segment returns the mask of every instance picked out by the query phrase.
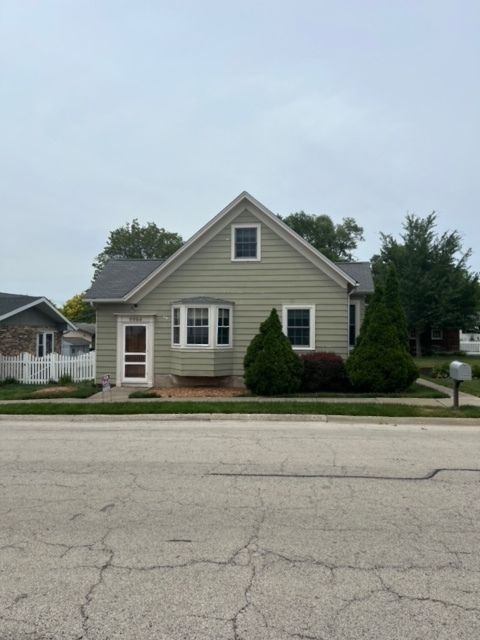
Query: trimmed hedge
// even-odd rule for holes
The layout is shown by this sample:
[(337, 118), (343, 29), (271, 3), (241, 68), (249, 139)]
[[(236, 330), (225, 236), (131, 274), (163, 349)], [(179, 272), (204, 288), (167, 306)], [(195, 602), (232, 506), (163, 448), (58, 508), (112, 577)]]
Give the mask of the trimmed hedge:
[(324, 352), (315, 352), (317, 353), (305, 354), (300, 357), (303, 362), (302, 392), (319, 392), (323, 391), (340, 392), (347, 392), (352, 390), (347, 376), (346, 369), (343, 359), (338, 355), (334, 353)]

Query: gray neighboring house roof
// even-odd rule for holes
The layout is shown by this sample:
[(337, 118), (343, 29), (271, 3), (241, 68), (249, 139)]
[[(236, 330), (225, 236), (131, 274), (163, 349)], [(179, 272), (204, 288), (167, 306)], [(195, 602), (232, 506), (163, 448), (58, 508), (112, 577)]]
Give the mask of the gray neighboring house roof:
[(371, 266), (369, 262), (336, 262), (336, 265), (357, 281), (358, 285), (356, 289), (351, 293), (366, 294), (374, 293), (374, 284), (371, 270)]
[(16, 294), (12, 294), (0, 292), (0, 317), (1, 317), (11, 312), (41, 300), (43, 296), (32, 296)]
[(76, 326), (69, 320), (44, 296), (31, 296), (20, 294), (13, 294), (0, 292), (0, 321), (4, 320), (33, 307), (38, 307), (44, 313), (54, 321), (64, 323), (72, 329)]
[(130, 259), (110, 259), (85, 294), (86, 300), (101, 300), (118, 299), (123, 297), (139, 284), (164, 262), (161, 258), (156, 260)]

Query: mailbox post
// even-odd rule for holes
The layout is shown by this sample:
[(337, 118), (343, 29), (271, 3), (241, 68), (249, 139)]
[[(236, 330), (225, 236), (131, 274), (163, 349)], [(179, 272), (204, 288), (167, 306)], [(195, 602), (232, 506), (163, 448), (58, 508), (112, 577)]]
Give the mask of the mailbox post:
[(463, 381), (472, 379), (472, 375), (471, 368), (468, 364), (457, 361), (452, 361), (449, 366), (449, 374), (454, 382), (453, 395), (453, 408), (459, 408), (459, 391), (460, 383)]

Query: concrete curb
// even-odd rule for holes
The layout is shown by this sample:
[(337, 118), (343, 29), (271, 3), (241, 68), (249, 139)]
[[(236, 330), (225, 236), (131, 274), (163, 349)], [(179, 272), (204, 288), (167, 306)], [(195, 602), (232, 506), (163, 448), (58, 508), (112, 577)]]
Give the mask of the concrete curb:
[(252, 422), (256, 421), (265, 422), (286, 422), (290, 423), (301, 422), (341, 424), (351, 425), (356, 424), (412, 425), (459, 426), (465, 426), (480, 427), (480, 419), (474, 418), (394, 417), (372, 416), (346, 416), (321, 414), (317, 415), (283, 414), (141, 414), (119, 415), (98, 415), (94, 414), (80, 415), (16, 415), (0, 414), (0, 423), (9, 421), (14, 422), (63, 423), (68, 422), (80, 424), (85, 423), (140, 422), (157, 423), (172, 422), (221, 422), (229, 421)]

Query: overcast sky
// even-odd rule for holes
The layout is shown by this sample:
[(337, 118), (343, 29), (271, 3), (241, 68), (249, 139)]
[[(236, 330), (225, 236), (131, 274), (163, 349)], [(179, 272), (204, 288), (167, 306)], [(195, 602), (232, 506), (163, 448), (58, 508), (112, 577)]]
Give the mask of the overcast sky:
[(398, 234), (406, 213), (426, 214), (437, 210), (439, 231), (458, 229), (474, 252), (470, 266), (480, 271), (480, 3), (476, 0), (283, 1), (279, 0), (210, 1), (74, 0), (0, 0), (0, 291), (44, 295), (59, 304), (90, 285), (93, 259), (105, 245), (109, 231), (137, 217), (189, 237), (245, 188), (275, 213), (286, 214), (297, 210), (329, 215), (337, 222), (351, 215), (365, 228), (366, 241), (358, 247), (357, 259), (368, 259), (379, 249), (379, 231)]

